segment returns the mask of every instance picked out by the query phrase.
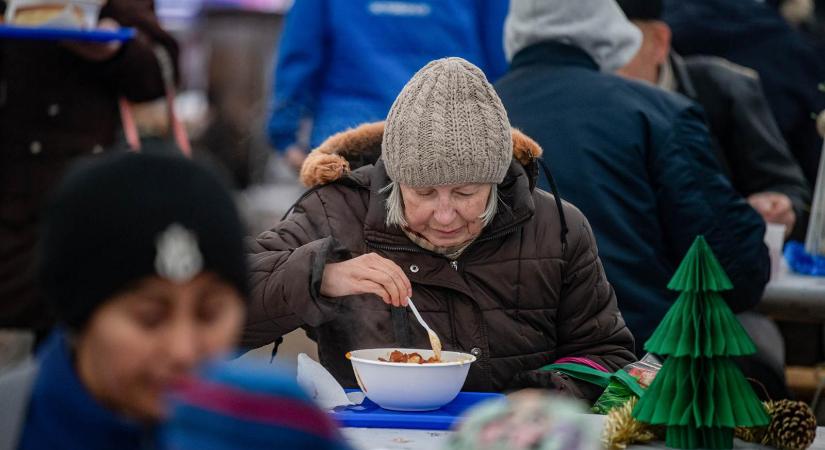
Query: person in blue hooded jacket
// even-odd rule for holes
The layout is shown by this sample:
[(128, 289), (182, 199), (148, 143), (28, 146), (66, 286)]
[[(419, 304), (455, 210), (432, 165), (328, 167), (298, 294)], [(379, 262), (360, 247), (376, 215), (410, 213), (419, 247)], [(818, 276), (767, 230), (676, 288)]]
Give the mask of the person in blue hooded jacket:
[[(398, 92), (417, 70), (433, 59), (450, 56), (462, 57), (482, 69), (492, 83), (508, 68), (502, 48), (503, 22), (507, 12), (507, 2), (502, 0), (399, 1), (351, 0), (297, 0), (288, 14), (280, 43), (275, 71), (273, 94), (267, 130), (270, 144), (279, 152), (285, 152), (287, 160), (293, 167), (299, 168), (309, 148), (315, 148), (331, 135), (360, 124), (384, 119)], [(306, 118), (312, 122), (308, 143), (298, 139), (299, 129)]]

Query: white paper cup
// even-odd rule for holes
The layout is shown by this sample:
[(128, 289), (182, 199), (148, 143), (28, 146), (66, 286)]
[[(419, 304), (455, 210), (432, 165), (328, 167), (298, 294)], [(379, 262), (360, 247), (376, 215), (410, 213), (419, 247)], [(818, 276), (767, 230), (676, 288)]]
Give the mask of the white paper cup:
[(786, 229), (786, 225), (783, 224), (767, 223), (764, 241), (769, 251), (771, 266), (771, 280), (775, 279), (780, 270), (783, 253), (783, 248)]

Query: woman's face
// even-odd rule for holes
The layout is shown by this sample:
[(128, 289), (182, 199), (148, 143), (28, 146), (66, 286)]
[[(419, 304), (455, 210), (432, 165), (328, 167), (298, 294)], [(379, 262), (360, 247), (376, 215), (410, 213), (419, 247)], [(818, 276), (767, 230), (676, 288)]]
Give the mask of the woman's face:
[(491, 190), (491, 184), (462, 184), (430, 187), (410, 187), (400, 184), (404, 207), (405, 218), (411, 230), (423, 236), (431, 243), (437, 246), (446, 247), (456, 246), (470, 240), (479, 234), (483, 226), (480, 216), (484, 213)]
[(242, 298), (235, 288), (212, 273), (203, 273), (188, 282), (177, 284), (155, 276), (144, 278), (134, 288), (109, 298), (92, 316), (74, 342), (77, 370), (82, 381), (94, 397), (106, 406), (127, 416), (142, 421), (156, 421), (164, 417), (163, 394), (168, 387), (188, 374), (200, 363), (209, 358), (231, 351), (241, 331), (245, 313)]

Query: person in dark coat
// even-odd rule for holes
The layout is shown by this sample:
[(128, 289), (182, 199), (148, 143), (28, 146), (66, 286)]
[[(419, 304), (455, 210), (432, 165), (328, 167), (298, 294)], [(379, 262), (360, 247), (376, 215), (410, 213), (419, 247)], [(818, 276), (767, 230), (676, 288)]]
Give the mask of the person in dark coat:
[(577, 208), (534, 186), (540, 147), (523, 134), (511, 129), (505, 109), (481, 70), (459, 57), (430, 62), (411, 79), (397, 97), (385, 123), (367, 124), (333, 136), (309, 155), (302, 168), (302, 182), (314, 188), (301, 198), (289, 216), (249, 243), (252, 291), (250, 309), (242, 345), (249, 347), (268, 345), (300, 326), (309, 330), (318, 342), (320, 361), (346, 388), (357, 386), (347, 351), (368, 348), (430, 348), (427, 332), (416, 322), (406, 305), (409, 296), (440, 339), (444, 349), (475, 355), (463, 389), (471, 391), (499, 391), (531, 387), (560, 391), (592, 402), (604, 390), (545, 367), (553, 362), (584, 365), (602, 372), (613, 372), (633, 360), (633, 339), (617, 307), (614, 292), (603, 271), (592, 233), (584, 215)]
[(678, 295), (665, 287), (697, 234), (705, 237), (733, 283), (735, 289), (724, 294), (733, 311), (749, 310), (759, 302), (770, 271), (768, 252), (763, 242), (765, 222), (732, 187), (715, 157), (701, 110), (686, 98), (648, 85), (611, 74), (634, 58), (641, 41), (641, 32), (626, 19), (615, 1), (513, 0), (505, 27), (505, 50), (512, 61), (510, 70), (496, 85), (513, 125), (535, 138), (545, 151), (543, 159), (554, 173), (561, 196), (579, 206), (593, 227), (608, 279), (615, 287), (620, 309), (638, 342), (637, 353)]
[(818, 88), (825, 79), (825, 60), (805, 37), (786, 22), (777, 9), (766, 2), (750, 0), (667, 0), (665, 4), (663, 19), (672, 29), (673, 48), (682, 55), (715, 55), (753, 69), (759, 74), (771, 109), (790, 150), (797, 160), (810, 185), (814, 187), (823, 141), (816, 131), (815, 118), (825, 107), (825, 93)]
[(659, 0), (619, 0), (619, 4), (629, 19), (642, 30), (643, 40), (641, 48), (632, 61), (619, 70), (619, 74), (649, 82), (667, 90), (677, 92), (697, 102), (705, 110), (716, 155), (735, 187), (763, 217), (767, 222), (787, 225), (786, 234), (798, 240), (804, 240), (811, 199), (811, 189), (799, 165), (789, 150), (766, 101), (758, 75), (753, 70), (717, 57), (696, 55), (683, 58), (670, 48), (670, 28), (661, 18), (663, 2)]
[(175, 62), (178, 51), (174, 39), (161, 28), (155, 15), (152, 0), (111, 0), (102, 8), (100, 26), (106, 28), (124, 26), (137, 28), (137, 36), (129, 42), (101, 44), (71, 42), (0, 40), (0, 328), (29, 329), (42, 336), (52, 327), (54, 320), (34, 282), (34, 254), (38, 239), (37, 232), (43, 200), (61, 176), (69, 163), (79, 156), (108, 152), (116, 141), (121, 126), (118, 102), (120, 96), (132, 101), (144, 101), (164, 95), (164, 86), (154, 47), (160, 45)]
[[(704, 108), (710, 128), (712, 142), (716, 155), (735, 187), (763, 217), (766, 222), (786, 224), (786, 233), (799, 240), (804, 240), (806, 224), (810, 209), (811, 192), (802, 171), (789, 151), (766, 102), (758, 76), (754, 71), (717, 57), (697, 56), (682, 58), (670, 49), (670, 29), (661, 19), (662, 2), (655, 0), (617, 0), (627, 17), (642, 31), (643, 43), (633, 60), (618, 71), (621, 75), (645, 81), (672, 92), (677, 92), (695, 101)], [(789, 395), (784, 376), (785, 361), (784, 342), (776, 324), (763, 315), (750, 311), (738, 316), (756, 344), (758, 355), (738, 360), (740, 366), (747, 375), (762, 382), (772, 398), (785, 398)]]

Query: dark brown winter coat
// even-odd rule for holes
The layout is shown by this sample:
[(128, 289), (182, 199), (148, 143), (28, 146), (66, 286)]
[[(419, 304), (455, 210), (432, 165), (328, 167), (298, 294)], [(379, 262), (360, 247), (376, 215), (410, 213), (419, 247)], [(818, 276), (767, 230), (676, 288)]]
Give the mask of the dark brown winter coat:
[[(373, 251), (399, 265), (412, 282), (414, 299), (425, 320), (440, 335), (445, 349), (477, 354), (479, 360), (471, 366), (464, 390), (497, 391), (531, 386), (561, 389), (592, 400), (599, 390), (551, 372), (536, 372), (539, 368), (567, 355), (586, 357), (613, 371), (633, 360), (633, 339), (618, 309), (613, 289), (606, 279), (587, 220), (574, 206), (564, 203), (564, 213), (569, 230), (563, 251), (560, 216), (553, 196), (535, 188), (536, 158), (542, 150), (523, 134), (514, 131), (514, 157), (499, 191), (503, 203), (494, 219), (456, 262), (415, 246), (400, 229), (385, 226), (385, 195), (378, 192), (390, 182), (378, 156), (384, 125), (372, 124), (334, 136), (309, 157), (302, 174), (303, 182), (317, 186), (303, 197), (288, 218), (250, 242), (253, 295), (243, 342), (248, 346), (262, 346), (301, 326), (318, 341), (321, 363), (346, 386), (356, 386), (345, 352), (356, 349), (383, 347), (429, 348), (427, 334), (405, 309), (389, 307), (373, 294), (328, 299), (318, 293), (324, 265)], [(375, 162), (353, 170), (349, 167)]]
[(153, 0), (109, 0), (101, 12), (101, 17), (111, 17), (123, 26), (137, 28), (137, 38), (125, 43), (111, 60), (91, 63), (70, 51), (61, 43), (52, 41), (0, 40), (0, 327), (33, 328), (43, 331), (50, 327), (53, 319), (46, 311), (42, 297), (35, 287), (34, 272), (39, 214), (48, 193), (55, 185), (70, 162), (81, 156), (89, 156), (107, 151), (115, 142), (120, 128), (118, 97), (124, 97), (133, 101), (143, 101), (163, 96), (164, 88), (153, 46), (162, 44), (175, 62), (178, 51), (174, 39), (161, 28), (156, 17)]

